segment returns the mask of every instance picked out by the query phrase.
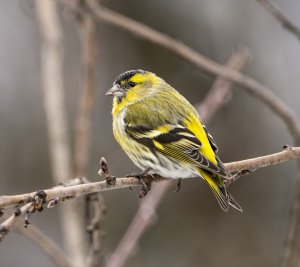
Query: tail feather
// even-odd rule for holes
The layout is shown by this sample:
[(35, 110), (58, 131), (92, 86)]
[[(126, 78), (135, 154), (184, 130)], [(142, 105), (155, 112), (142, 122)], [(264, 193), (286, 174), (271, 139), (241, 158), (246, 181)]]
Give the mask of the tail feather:
[(237, 210), (241, 212), (243, 212), (242, 208), (237, 201), (233, 198), (231, 194), (230, 195), (228, 191), (229, 203), (230, 205)]
[(200, 169), (199, 171), (204, 180), (206, 181), (212, 190), (219, 204), (223, 211), (227, 212), (228, 211), (230, 206), (242, 212), (242, 208), (241, 207), (235, 200), (227, 191), (223, 182), (220, 178), (220, 177), (210, 173), (210, 172)]
[(229, 204), (228, 197), (221, 192), (221, 191), (217, 189), (213, 186), (210, 184), (209, 184), (219, 204), (222, 210), (226, 212), (229, 210)]

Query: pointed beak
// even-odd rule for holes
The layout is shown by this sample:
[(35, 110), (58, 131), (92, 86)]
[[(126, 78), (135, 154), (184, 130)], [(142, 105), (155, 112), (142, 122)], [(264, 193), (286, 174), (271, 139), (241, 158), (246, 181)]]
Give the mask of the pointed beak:
[(125, 92), (124, 91), (120, 86), (119, 84), (115, 84), (114, 86), (105, 93), (105, 95), (115, 96), (119, 97), (124, 96)]

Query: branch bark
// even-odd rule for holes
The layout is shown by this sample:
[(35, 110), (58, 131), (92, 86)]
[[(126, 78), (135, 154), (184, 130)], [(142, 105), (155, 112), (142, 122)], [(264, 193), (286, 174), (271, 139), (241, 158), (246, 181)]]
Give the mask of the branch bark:
[(261, 5), (269, 11), (282, 26), (284, 28), (296, 37), (300, 42), (300, 28), (293, 23), (283, 12), (279, 7), (267, 0), (257, 0)]

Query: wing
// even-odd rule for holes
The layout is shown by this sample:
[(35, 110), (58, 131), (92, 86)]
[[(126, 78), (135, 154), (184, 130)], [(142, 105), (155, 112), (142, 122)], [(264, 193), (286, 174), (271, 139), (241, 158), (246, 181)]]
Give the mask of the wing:
[(128, 135), (136, 141), (146, 146), (151, 150), (156, 153), (158, 152), (170, 158), (199, 167), (221, 176), (227, 176), (226, 172), (223, 168), (207, 159), (207, 157), (201, 153), (202, 142), (196, 137), (194, 133), (180, 124), (173, 125), (169, 124), (162, 125), (156, 129), (151, 129), (141, 125), (137, 126), (126, 124), (125, 126), (125, 130)]
[[(168, 94), (163, 92), (152, 97), (147, 98), (147, 101), (136, 103), (128, 108), (124, 120), (126, 133), (136, 141), (146, 146), (154, 152), (158, 152), (172, 159), (172, 158), (194, 166), (202, 168), (223, 177), (227, 177), (228, 173), (216, 155), (217, 147), (212, 138), (200, 122), (197, 112), (185, 98), (172, 89), (169, 89)], [(172, 97), (175, 97), (174, 101), (170, 102), (170, 90), (172, 90)], [(159, 97), (160, 101), (156, 101)]]

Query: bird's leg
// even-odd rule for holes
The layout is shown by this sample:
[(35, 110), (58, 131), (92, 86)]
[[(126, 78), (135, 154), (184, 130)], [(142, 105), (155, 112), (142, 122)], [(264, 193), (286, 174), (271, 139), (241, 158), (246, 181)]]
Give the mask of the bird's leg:
[(182, 182), (182, 178), (179, 178), (177, 181), (176, 186), (176, 190), (174, 192), (176, 193), (180, 191)]
[(151, 189), (151, 186), (153, 179), (151, 179), (147, 181), (144, 180), (145, 176), (149, 177), (149, 176), (153, 178), (153, 176), (151, 175), (149, 175), (150, 168), (146, 168), (145, 170), (139, 173), (131, 173), (130, 175), (126, 175), (126, 177), (134, 177), (138, 179), (142, 185), (141, 191), (139, 192), (138, 196), (139, 198), (143, 198)]

